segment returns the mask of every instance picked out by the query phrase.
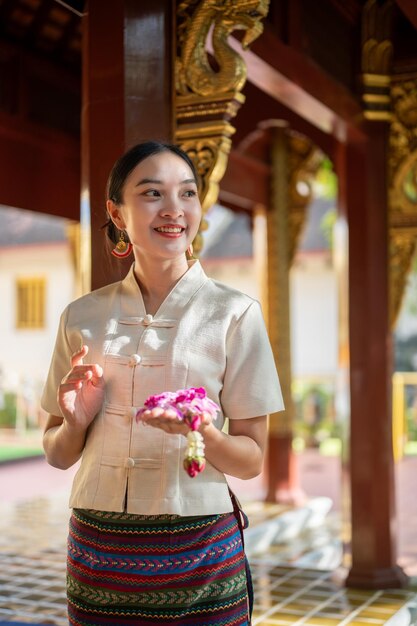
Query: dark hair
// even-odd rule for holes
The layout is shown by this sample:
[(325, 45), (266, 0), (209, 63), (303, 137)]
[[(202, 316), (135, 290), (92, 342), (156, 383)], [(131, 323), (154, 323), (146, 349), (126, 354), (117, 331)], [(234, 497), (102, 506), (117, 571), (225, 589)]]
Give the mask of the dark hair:
[[(111, 200), (116, 204), (122, 204), (123, 200), (123, 189), (127, 178), (133, 169), (142, 161), (151, 156), (165, 152), (171, 152), (184, 160), (190, 168), (196, 180), (198, 180), (196, 169), (194, 164), (186, 152), (174, 144), (155, 141), (147, 141), (137, 144), (131, 148), (116, 161), (110, 173), (106, 187), (106, 193), (107, 199)], [(106, 228), (106, 234), (113, 243), (119, 242), (119, 231), (110, 218), (109, 218), (102, 228)], [(127, 233), (124, 240), (129, 241)]]

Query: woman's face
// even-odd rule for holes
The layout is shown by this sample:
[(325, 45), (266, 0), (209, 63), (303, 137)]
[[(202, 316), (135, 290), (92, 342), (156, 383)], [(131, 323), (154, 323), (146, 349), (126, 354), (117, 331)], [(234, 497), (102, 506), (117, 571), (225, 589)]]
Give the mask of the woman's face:
[(201, 207), (197, 192), (197, 185), (190, 167), (182, 158), (167, 151), (146, 158), (134, 168), (127, 178), (123, 188), (123, 205), (116, 205), (109, 200), (108, 210), (117, 227), (127, 232), (136, 253), (167, 259), (182, 255), (195, 237), (201, 220)]

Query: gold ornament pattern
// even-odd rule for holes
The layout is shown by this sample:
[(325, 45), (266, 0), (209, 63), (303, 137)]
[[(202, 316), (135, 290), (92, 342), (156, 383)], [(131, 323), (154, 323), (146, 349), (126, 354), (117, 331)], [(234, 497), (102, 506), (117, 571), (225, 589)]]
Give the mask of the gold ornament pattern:
[(289, 179), (289, 185), (288, 189), (289, 197), (288, 234), (289, 242), (288, 247), (289, 263), (292, 264), (305, 221), (307, 209), (313, 198), (312, 184), (322, 161), (324, 157), (320, 150), (305, 136), (292, 130), (289, 133), (289, 153), (288, 157)]
[[(246, 31), (242, 41), (242, 46), (245, 50), (263, 31), (262, 19), (267, 16), (270, 0), (208, 0), (197, 2), (193, 0), (187, 0), (180, 3), (177, 12), (178, 22), (178, 49), (176, 63), (176, 91), (180, 96), (192, 93), (202, 96), (212, 96), (241, 90), (246, 80), (246, 66), (240, 55), (229, 45), (227, 40), (230, 34), (237, 29)], [(207, 40), (210, 32), (212, 33), (213, 61), (209, 56), (207, 50)]]
[(291, 391), (292, 384), (289, 275), (290, 269), (305, 221), (307, 208), (312, 199), (312, 184), (314, 177), (323, 158), (322, 154), (308, 138), (290, 129), (286, 124), (279, 123), (270, 125), (271, 143), (271, 205), (266, 213), (267, 219), (268, 330), (280, 377), (281, 386), (286, 410), (270, 416), (270, 432), (278, 436), (292, 435), (295, 410)]
[(389, 222), (390, 268), (390, 321), (393, 328), (398, 316), (407, 282), (407, 278), (416, 249), (417, 235), (417, 79), (404, 76), (402, 80), (398, 77), (392, 86), (391, 95), (393, 107), (393, 118), (390, 129), (389, 144), (388, 171)]
[[(263, 27), (261, 20), (267, 15), (270, 0), (185, 0), (179, 4), (177, 11), (177, 51), (175, 69), (175, 85), (176, 89), (175, 108), (176, 125), (175, 141), (193, 160), (201, 180), (200, 197), (203, 209), (203, 218), (199, 232), (193, 243), (195, 256), (201, 251), (203, 243), (202, 232), (208, 227), (204, 215), (217, 200), (219, 191), (219, 183), (225, 172), (231, 147), (231, 138), (235, 130), (230, 123), (244, 101), (241, 91), (245, 83), (247, 72), (243, 58), (228, 44), (228, 38), (234, 30), (245, 30), (241, 47), (246, 48), (262, 33)], [(212, 55), (208, 51), (210, 34), (212, 45)]]
[(362, 95), (364, 118), (371, 120), (389, 121), (391, 117), (390, 86), (390, 77), (393, 48), (391, 37), (392, 0), (386, 0), (382, 2), (378, 0), (367, 0), (362, 11), (362, 76), (363, 90)]
[(388, 154), (389, 268), (389, 313), (391, 328), (395, 325), (400, 310), (408, 275), (416, 248), (417, 234), (417, 82), (415, 76), (391, 76), (393, 47), (391, 36), (393, 0), (367, 0), (364, 6), (362, 16), (362, 68), (364, 117), (369, 120), (390, 122)]

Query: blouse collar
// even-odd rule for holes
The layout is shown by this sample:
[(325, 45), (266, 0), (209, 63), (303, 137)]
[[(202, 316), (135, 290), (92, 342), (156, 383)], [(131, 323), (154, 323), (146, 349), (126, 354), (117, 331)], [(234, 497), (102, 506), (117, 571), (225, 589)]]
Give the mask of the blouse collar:
[(189, 268), (175, 285), (162, 303), (154, 316), (147, 315), (141, 291), (134, 274), (134, 265), (133, 263), (126, 277), (121, 283), (121, 294), (122, 298), (121, 307), (123, 316), (139, 316), (158, 319), (169, 317), (178, 318), (181, 312), (188, 304), (194, 295), (208, 279), (199, 261), (197, 260), (188, 261)]

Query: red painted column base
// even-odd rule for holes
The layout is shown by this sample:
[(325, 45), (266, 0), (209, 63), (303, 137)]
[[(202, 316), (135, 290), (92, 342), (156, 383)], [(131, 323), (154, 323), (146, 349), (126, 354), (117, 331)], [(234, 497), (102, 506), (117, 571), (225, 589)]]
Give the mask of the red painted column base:
[(362, 569), (358, 566), (351, 569), (346, 580), (346, 586), (351, 588), (374, 589), (404, 588), (408, 585), (409, 579), (402, 569), (397, 564), (391, 567), (376, 569)]
[(278, 435), (271, 433), (269, 437), (267, 459), (267, 492), (266, 501), (297, 506), (305, 502), (306, 497), (299, 485), (299, 481), (297, 464), (297, 460), (292, 448), (292, 435)]

